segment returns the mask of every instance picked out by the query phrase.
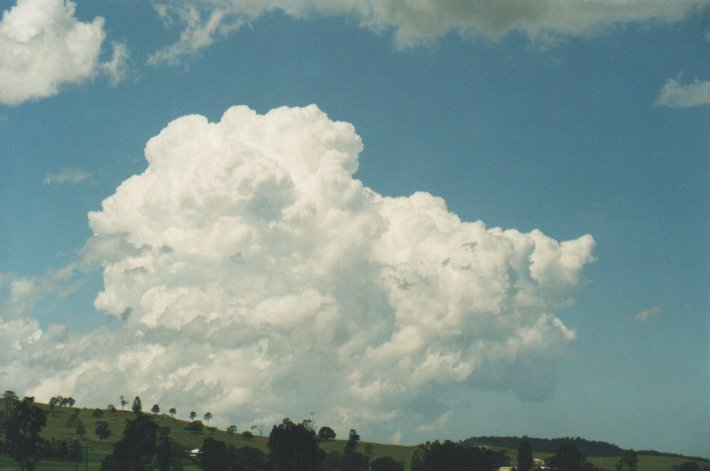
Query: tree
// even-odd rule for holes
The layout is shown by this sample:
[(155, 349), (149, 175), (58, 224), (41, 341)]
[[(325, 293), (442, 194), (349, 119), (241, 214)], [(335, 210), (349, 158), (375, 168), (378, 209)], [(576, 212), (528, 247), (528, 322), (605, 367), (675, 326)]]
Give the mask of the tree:
[[(3, 394), (3, 396), (2, 396), (4, 400), (9, 402), (10, 403), (17, 402), (19, 398), (15, 392), (11, 390), (6, 390)], [(7, 408), (7, 404), (6, 402), (6, 406)]]
[(205, 422), (209, 423), (209, 422), (211, 419), (213, 417), (211, 412), (206, 412), (203, 417), (205, 421)]
[(547, 460), (548, 465), (560, 471), (581, 471), (585, 470), (586, 458), (581, 452), (580, 453), (574, 445), (569, 444), (561, 446), (557, 451), (556, 454)]
[(253, 440), (254, 436), (250, 431), (243, 431), (242, 433), (242, 437), (246, 440)]
[(92, 416), (95, 418), (99, 418), (103, 416), (103, 412), (101, 409), (97, 408), (95, 408), (92, 413)]
[(15, 404), (10, 413), (7, 424), (5, 447), (7, 454), (19, 463), (20, 471), (33, 471), (39, 458), (41, 440), (40, 433), (46, 424), (48, 414), (35, 405), (33, 397), (26, 397), (20, 401), (15, 400)]
[(5, 417), (9, 417), (10, 413), (18, 401), (18, 398), (15, 392), (10, 390), (6, 390), (2, 396), (4, 400)]
[(125, 399), (123, 395), (120, 396), (120, 401), (122, 409), (123, 411), (125, 407), (127, 404), (128, 406), (128, 400)]
[(175, 409), (174, 407), (169, 409), (169, 414), (172, 416), (170, 417), (174, 417), (176, 413), (176, 407)]
[(111, 434), (110, 426), (109, 426), (108, 422), (104, 421), (99, 421), (96, 423), (95, 432), (96, 436), (101, 440), (108, 438)]
[(156, 452), (158, 426), (151, 415), (137, 414), (135, 420), (127, 420), (122, 439), (114, 445), (112, 454), (106, 457), (101, 466), (101, 471), (122, 471), (126, 470), (137, 471), (144, 471), (148, 469), (153, 458)]
[(172, 460), (172, 455), (171, 444), (167, 434), (161, 434), (156, 448), (157, 464), (158, 471), (170, 471)]
[(371, 463), (371, 471), (404, 471), (404, 465), (401, 463), (388, 456), (384, 456), (376, 459)]
[(82, 420), (78, 419), (75, 423), (75, 430), (78, 435), (83, 438), (86, 432), (86, 427)]
[(517, 455), (517, 465), (518, 471), (531, 471), (533, 467), (533, 456), (529, 440), (523, 439), (519, 444)]
[(197, 415), (195, 411), (191, 411), (189, 416), (191, 420), (194, 420), (195, 419)]
[(319, 429), (318, 434), (319, 439), (324, 441), (336, 439), (336, 435), (335, 431), (331, 428), (327, 426), (324, 426)]
[(193, 421), (188, 424), (185, 428), (185, 429), (194, 433), (201, 433), (204, 427), (202, 422), (200, 421)]
[(142, 404), (140, 399), (137, 395), (134, 400), (132, 405), (132, 409), (135, 414), (141, 414), (142, 410)]
[(69, 398), (65, 398), (64, 401), (69, 407), (73, 407), (76, 401), (71, 397), (67, 397)]
[(684, 462), (680, 465), (673, 467), (678, 471), (701, 471), (700, 465), (696, 462), (692, 461), (687, 461), (685, 462)]
[(55, 416), (55, 412), (57, 407), (58, 406), (60, 401), (57, 397), (51, 397), (48, 404), (49, 408), (49, 411), (52, 416)]
[(325, 471), (343, 471), (347, 469), (346, 460), (345, 456), (342, 452), (338, 451), (329, 451), (325, 456), (323, 461), (323, 465), (322, 469)]
[(274, 425), (269, 436), (268, 447), (271, 453), (271, 461), (277, 471), (313, 471), (320, 470), (324, 457), (324, 453), (319, 447), (319, 440), (313, 429), (302, 423), (296, 424), (286, 417), (279, 426)]
[(417, 448), (411, 458), (411, 471), (445, 471), (474, 470), (491, 470), (496, 469), (506, 464), (507, 458), (504, 451), (498, 451), (487, 448), (469, 447), (447, 440), (442, 443), (438, 441), (425, 443)]
[(360, 438), (355, 429), (351, 429), (349, 433), (349, 438), (344, 448), (345, 462), (345, 471), (366, 471), (369, 464), (369, 459), (366, 455), (356, 452), (356, 449), (360, 440)]
[(638, 463), (638, 457), (637, 453), (632, 450), (628, 450), (623, 456), (622, 455), (616, 465), (616, 471), (636, 471)]
[(359, 442), (360, 438), (355, 429), (351, 429), (349, 433), (349, 438), (345, 446), (345, 452), (346, 454), (355, 452), (355, 450)]
[(157, 403), (152, 406), (151, 411), (154, 414), (158, 414), (160, 412), (160, 408), (158, 404)]
[(114, 405), (113, 404), (109, 404), (107, 407), (107, 410), (113, 414), (117, 413), (116, 412), (116, 409)]
[(230, 434), (235, 434), (237, 431), (237, 426), (235, 425), (231, 425), (225, 430)]
[(257, 448), (248, 446), (235, 449), (230, 447), (230, 453), (232, 457), (232, 471), (260, 471), (268, 469), (268, 463), (265, 454)]
[(227, 452), (227, 447), (225, 443), (208, 436), (203, 442), (201, 449), (202, 454), (201, 455), (200, 462), (201, 466), (204, 471), (221, 471), (229, 469), (229, 456)]

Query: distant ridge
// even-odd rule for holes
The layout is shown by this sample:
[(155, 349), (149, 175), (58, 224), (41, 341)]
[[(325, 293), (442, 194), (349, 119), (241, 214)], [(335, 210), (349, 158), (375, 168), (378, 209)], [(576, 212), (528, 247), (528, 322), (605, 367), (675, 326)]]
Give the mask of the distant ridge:
[(515, 449), (517, 448), (522, 440), (528, 440), (534, 452), (555, 453), (562, 445), (572, 444), (582, 453), (588, 456), (613, 457), (622, 456), (626, 450), (614, 444), (601, 441), (592, 441), (578, 437), (544, 438), (505, 436), (481, 436), (468, 438), (462, 442), (469, 446), (479, 446), (484, 445)]
[[(589, 440), (579, 437), (542, 438), (509, 436), (478, 436), (463, 440), (462, 443), (468, 446), (493, 446), (505, 448), (516, 449), (522, 440), (528, 440), (534, 452), (554, 453), (563, 445), (572, 444), (582, 453), (588, 456), (607, 457), (618, 457), (623, 455), (627, 450), (609, 442)], [(638, 453), (643, 455), (681, 458), (699, 461), (708, 461), (708, 458), (696, 456), (688, 456), (676, 453), (666, 452), (661, 452), (654, 450), (634, 450)]]

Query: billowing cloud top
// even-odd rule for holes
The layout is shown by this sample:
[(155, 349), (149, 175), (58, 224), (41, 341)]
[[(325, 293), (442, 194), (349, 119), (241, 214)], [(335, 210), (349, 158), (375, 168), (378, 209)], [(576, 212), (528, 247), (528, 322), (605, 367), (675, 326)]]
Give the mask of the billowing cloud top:
[(126, 50), (124, 45), (114, 45), (114, 58), (104, 65), (98, 59), (105, 36), (103, 18), (97, 16), (90, 24), (75, 19), (75, 5), (72, 1), (56, 0), (17, 0), (16, 5), (3, 13), (0, 23), (0, 104), (16, 105), (28, 100), (47, 97), (57, 94), (61, 85), (79, 83), (102, 72), (108, 75), (113, 82), (120, 80), (124, 73)]
[(576, 36), (594, 34), (614, 25), (652, 20), (677, 21), (693, 9), (709, 2), (693, 0), (659, 1), (653, 0), (597, 1), (545, 0), (501, 0), (494, 2), (486, 0), (273, 0), (254, 2), (231, 0), (183, 0), (157, 4), (157, 10), (167, 24), (182, 23), (184, 27), (178, 42), (155, 53), (150, 59), (151, 63), (176, 63), (269, 11), (278, 10), (297, 18), (313, 16), (347, 15), (357, 18), (362, 26), (377, 31), (393, 31), (396, 47), (404, 47), (442, 37), (453, 31), (465, 36), (483, 35), (495, 38), (516, 30), (532, 38), (548, 40), (559, 35)]
[[(34, 373), (26, 388), (41, 396), (69, 393), (102, 404), (118, 390), (189, 409), (200, 403), (216, 414), (240, 421), (304, 415), (311, 411), (334, 426), (392, 419), (405, 412), (406, 405), (448, 384), (511, 390), (525, 398), (540, 399), (551, 393), (549, 364), (576, 335), (553, 312), (570, 301), (584, 265), (592, 261), (593, 238), (587, 235), (561, 244), (536, 230), (529, 233), (487, 227), (481, 222), (464, 222), (448, 211), (443, 200), (423, 192), (400, 198), (382, 197), (354, 178), (362, 145), (351, 124), (332, 121), (314, 105), (303, 108), (278, 108), (262, 116), (245, 107), (233, 107), (215, 124), (200, 116), (185, 116), (172, 122), (146, 145), (147, 170), (124, 181), (89, 219), (94, 234), (89, 245), (104, 271), (104, 289), (95, 300), (96, 308), (122, 319), (120, 329), (62, 342), (62, 350), (51, 349), (53, 367)], [(40, 349), (43, 341), (36, 339), (17, 348)], [(26, 323), (14, 327), (38, 336)]]

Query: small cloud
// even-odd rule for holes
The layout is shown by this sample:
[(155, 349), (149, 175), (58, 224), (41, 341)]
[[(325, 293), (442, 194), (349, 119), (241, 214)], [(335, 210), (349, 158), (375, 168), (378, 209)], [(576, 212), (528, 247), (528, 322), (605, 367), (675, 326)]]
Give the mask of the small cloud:
[(416, 428), (416, 431), (422, 433), (434, 432), (443, 429), (447, 424), (452, 412), (453, 411), (449, 410), (444, 413), (431, 422), (426, 424), (421, 425)]
[(396, 445), (401, 444), (402, 440), (402, 435), (401, 431), (396, 431), (398, 432), (393, 433), (390, 439), (391, 443), (396, 444)]
[(91, 174), (81, 169), (67, 168), (55, 173), (50, 173), (46, 175), (43, 181), (45, 185), (52, 184), (75, 183), (80, 183), (91, 178)]
[(696, 78), (692, 83), (684, 84), (680, 82), (681, 76), (671, 79), (663, 86), (655, 103), (656, 106), (663, 106), (675, 108), (685, 108), (710, 104), (710, 81), (701, 81)]
[(653, 307), (645, 309), (640, 311), (635, 315), (634, 320), (639, 323), (645, 324), (653, 317), (659, 316), (662, 312), (662, 309), (659, 307)]
[(110, 61), (99, 64), (102, 71), (108, 78), (112, 86), (115, 86), (127, 78), (130, 70), (130, 56), (127, 46), (123, 43), (114, 42), (112, 45), (112, 55)]
[(15, 6), (3, 12), (0, 21), (0, 68), (0, 104), (15, 106), (27, 101), (49, 97), (57, 94), (63, 86), (81, 83), (95, 76), (99, 65), (98, 59), (105, 36), (104, 19), (98, 16), (90, 22), (79, 21), (75, 16), (76, 2), (57, 0), (47, 0), (39, 2), (31, 0), (18, 0)]

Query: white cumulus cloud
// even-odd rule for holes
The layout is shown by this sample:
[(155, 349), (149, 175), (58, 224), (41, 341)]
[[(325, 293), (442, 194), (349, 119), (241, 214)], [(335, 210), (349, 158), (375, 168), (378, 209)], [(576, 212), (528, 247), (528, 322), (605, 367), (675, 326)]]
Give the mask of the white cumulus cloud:
[(705, 105), (710, 105), (710, 81), (701, 81), (697, 79), (690, 83), (684, 84), (680, 82), (680, 77), (676, 78), (670, 79), (662, 88), (656, 101), (656, 105), (677, 108), (677, 107), (684, 108)]
[(601, 0), (583, 1), (557, 0), (502, 0), (494, 2), (487, 0), (274, 0), (263, 1), (213, 0), (182, 1), (168, 3), (157, 3), (156, 9), (167, 25), (181, 24), (183, 28), (179, 41), (153, 54), (148, 62), (175, 64), (195, 54), (201, 49), (267, 13), (276, 10), (298, 19), (316, 16), (346, 16), (356, 18), (361, 26), (379, 32), (393, 32), (396, 47), (405, 47), (440, 38), (454, 32), (466, 37), (484, 36), (495, 38), (517, 31), (533, 39), (547, 40), (560, 36), (578, 36), (598, 34), (608, 28), (626, 24), (655, 20), (674, 22), (709, 2), (705, 0), (650, 1), (645, 0), (605, 1)]
[[(147, 170), (124, 181), (89, 218), (93, 235), (86, 249), (103, 270), (104, 288), (95, 299), (95, 306), (117, 320), (118, 328), (72, 336), (64, 331), (40, 332), (31, 323), (5, 319), (0, 331), (18, 331), (19, 347), (36, 360), (32, 369), (9, 368), (7, 375), (41, 398), (66, 393), (92, 404), (103, 404), (119, 394), (133, 395), (184, 411), (204, 407), (230, 423), (273, 423), (283, 416), (301, 417), (313, 411), (321, 422), (344, 429), (369, 423), (393, 423), (414, 416), (412, 404), (428, 402), (449, 385), (510, 391), (524, 398), (543, 399), (554, 386), (550, 365), (576, 335), (554, 313), (571, 302), (584, 266), (592, 261), (592, 236), (559, 242), (536, 230), (529, 233), (488, 227), (482, 222), (465, 222), (447, 210), (444, 200), (426, 193), (394, 198), (380, 196), (354, 177), (362, 144), (351, 124), (332, 121), (314, 105), (303, 108), (279, 108), (261, 115), (244, 106), (229, 108), (218, 123), (195, 115), (175, 119), (146, 145)], [(0, 370), (14, 363), (2, 356)], [(449, 416), (438, 414), (442, 425)]]
[(100, 62), (99, 57), (105, 36), (104, 19), (98, 16), (90, 22), (81, 22), (75, 16), (75, 2), (60, 0), (17, 0), (16, 5), (3, 13), (0, 23), (0, 104), (13, 106), (29, 100), (43, 98), (56, 95), (62, 85), (77, 84), (93, 77), (103, 70), (113, 81), (121, 79), (125, 62), (125, 45), (114, 50), (113, 59), (105, 65)]

